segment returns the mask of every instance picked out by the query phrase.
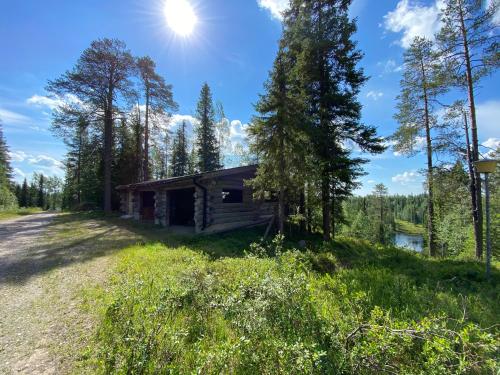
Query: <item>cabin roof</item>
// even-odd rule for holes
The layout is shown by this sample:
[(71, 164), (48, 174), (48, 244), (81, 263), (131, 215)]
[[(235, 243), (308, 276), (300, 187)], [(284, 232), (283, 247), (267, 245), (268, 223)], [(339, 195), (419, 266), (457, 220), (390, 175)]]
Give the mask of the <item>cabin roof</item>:
[(251, 165), (225, 169), (182, 176), (158, 180), (154, 180), (131, 184), (125, 185), (120, 185), (115, 188), (118, 190), (125, 190), (141, 188), (150, 188), (165, 186), (175, 182), (190, 181), (188, 180), (198, 179), (200, 180), (233, 175), (238, 174), (256, 171), (257, 165)]

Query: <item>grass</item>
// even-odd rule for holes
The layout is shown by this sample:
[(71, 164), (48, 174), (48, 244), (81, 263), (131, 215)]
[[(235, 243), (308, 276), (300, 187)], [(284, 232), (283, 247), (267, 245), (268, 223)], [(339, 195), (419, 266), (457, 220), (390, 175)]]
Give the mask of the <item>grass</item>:
[(415, 224), (407, 221), (401, 220), (396, 219), (396, 231), (401, 232), (412, 235), (424, 235), (425, 233), (425, 228), (420, 224)]
[(36, 213), (39, 213), (43, 210), (37, 207), (31, 207), (29, 208), (21, 208), (13, 210), (0, 211), (0, 220), (4, 220), (16, 218)]
[(295, 241), (285, 242), (276, 237), (271, 243), (250, 245), (264, 232), (262, 228), (237, 231), (220, 236), (201, 237), (166, 235), (163, 229), (125, 224), (151, 239), (116, 252), (116, 266), (106, 286), (87, 288), (83, 291), (84, 311), (97, 315), (99, 324), (95, 336), (83, 354), (80, 365), (93, 373), (190, 373), (217, 374), (221, 373), (264, 374), (340, 373), (351, 374), (391, 373), (426, 374), (461, 373), (494, 373), (498, 371), (499, 343), (498, 317), (500, 272), (495, 265), (492, 280), (485, 280), (482, 264), (473, 261), (435, 260), (391, 247), (383, 247), (352, 239), (342, 239), (325, 244), (308, 237), (308, 250), (299, 251), (291, 248)]

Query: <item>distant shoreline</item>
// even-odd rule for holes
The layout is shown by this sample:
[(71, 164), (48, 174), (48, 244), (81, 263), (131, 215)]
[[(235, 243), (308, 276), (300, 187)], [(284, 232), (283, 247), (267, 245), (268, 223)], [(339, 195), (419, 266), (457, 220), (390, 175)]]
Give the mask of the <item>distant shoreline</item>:
[(416, 224), (406, 221), (397, 219), (395, 220), (396, 224), (396, 228), (395, 231), (397, 232), (404, 233), (410, 235), (415, 235), (415, 236), (419, 235), (423, 236), (425, 233), (425, 228), (420, 224)]

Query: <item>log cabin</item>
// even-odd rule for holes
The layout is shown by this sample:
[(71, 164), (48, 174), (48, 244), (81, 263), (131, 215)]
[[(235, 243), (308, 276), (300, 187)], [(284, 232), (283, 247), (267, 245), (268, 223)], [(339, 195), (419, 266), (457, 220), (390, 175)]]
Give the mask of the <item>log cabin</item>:
[(272, 199), (255, 199), (251, 187), (246, 185), (245, 181), (255, 177), (257, 165), (251, 165), (196, 174), (118, 186), (116, 189), (120, 192), (120, 210), (126, 217), (174, 228), (183, 227), (199, 234), (211, 234), (266, 223), (272, 218), (277, 203)]

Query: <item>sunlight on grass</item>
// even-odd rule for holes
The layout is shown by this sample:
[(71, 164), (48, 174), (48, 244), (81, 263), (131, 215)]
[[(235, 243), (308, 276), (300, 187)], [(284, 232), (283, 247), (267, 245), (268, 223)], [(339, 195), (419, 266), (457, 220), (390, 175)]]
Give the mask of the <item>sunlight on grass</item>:
[(14, 210), (0, 211), (0, 220), (3, 220), (12, 219), (32, 214), (43, 212), (40, 208), (36, 207), (32, 207), (30, 208), (21, 208)]
[(396, 225), (396, 231), (401, 232), (412, 235), (424, 235), (425, 233), (425, 228), (420, 224), (415, 224), (407, 221), (395, 219)]
[[(203, 237), (173, 244), (155, 243), (131, 246), (117, 253), (118, 264), (106, 287), (88, 288), (83, 293), (86, 311), (97, 312), (100, 322), (97, 334), (83, 356), (83, 363), (101, 373), (254, 373), (373, 373), (385, 368), (400, 373), (443, 373), (452, 368), (460, 372), (487, 372), (496, 369), (496, 350), (499, 337), (497, 328), (490, 328), (497, 323), (499, 272), (495, 270), (493, 283), (486, 282), (480, 263), (430, 259), (394, 248), (370, 245), (366, 242), (347, 239), (318, 246), (315, 251), (287, 251), (279, 242), (263, 247), (254, 245), (246, 257), (242, 251), (229, 257), (214, 257), (213, 254), (231, 254), (226, 247), (232, 241), (229, 237), (215, 243)], [(244, 243), (243, 231), (233, 239), (233, 245)]]

